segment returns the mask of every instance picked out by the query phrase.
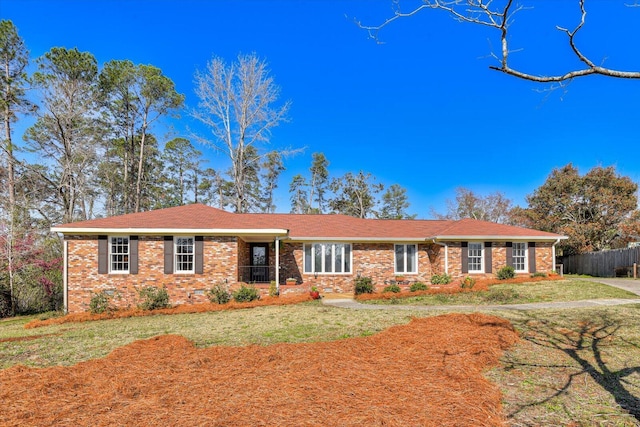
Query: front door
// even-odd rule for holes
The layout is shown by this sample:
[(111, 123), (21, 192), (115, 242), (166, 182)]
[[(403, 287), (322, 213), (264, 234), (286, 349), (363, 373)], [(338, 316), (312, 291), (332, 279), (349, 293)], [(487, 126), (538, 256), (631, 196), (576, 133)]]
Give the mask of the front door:
[(269, 270), (268, 266), (269, 262), (269, 250), (268, 252), (269, 244), (267, 243), (253, 243), (250, 245), (251, 267), (251, 282), (269, 282)]

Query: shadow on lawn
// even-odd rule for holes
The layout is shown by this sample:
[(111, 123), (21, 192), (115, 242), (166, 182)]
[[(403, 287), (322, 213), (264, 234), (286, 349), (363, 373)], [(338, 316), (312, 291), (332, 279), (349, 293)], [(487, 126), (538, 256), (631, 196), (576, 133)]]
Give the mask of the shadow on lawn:
[[(631, 383), (627, 378), (634, 373), (640, 374), (640, 365), (632, 366), (626, 366), (618, 370), (612, 370), (603, 356), (603, 348), (612, 345), (614, 340), (624, 342), (626, 345), (640, 349), (638, 344), (630, 342), (619, 335), (622, 326), (620, 322), (609, 319), (605, 314), (596, 319), (579, 322), (575, 327), (569, 328), (549, 320), (528, 316), (524, 323), (526, 332), (523, 334), (523, 338), (539, 347), (541, 351), (549, 349), (561, 352), (568, 356), (582, 368), (569, 375), (564, 385), (560, 387), (551, 395), (537, 401), (521, 405), (509, 416), (511, 417), (529, 407), (542, 405), (567, 392), (576, 378), (587, 373), (600, 387), (611, 395), (619, 405), (638, 421), (640, 421), (640, 398), (629, 391), (633, 387), (637, 388), (638, 384)], [(524, 363), (514, 360), (507, 360), (507, 369), (526, 366), (554, 369), (577, 368), (573, 365), (541, 365)]]

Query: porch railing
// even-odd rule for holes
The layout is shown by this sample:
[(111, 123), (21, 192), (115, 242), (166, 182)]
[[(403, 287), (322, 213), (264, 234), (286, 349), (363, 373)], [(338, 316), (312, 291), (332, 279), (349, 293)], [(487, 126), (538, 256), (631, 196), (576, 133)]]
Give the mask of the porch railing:
[[(273, 280), (275, 280), (275, 272), (276, 266), (271, 265), (267, 266), (259, 265), (247, 265), (243, 266), (239, 266), (239, 280), (248, 283), (268, 283)], [(284, 268), (280, 268), (279, 279), (282, 284), (288, 276)]]

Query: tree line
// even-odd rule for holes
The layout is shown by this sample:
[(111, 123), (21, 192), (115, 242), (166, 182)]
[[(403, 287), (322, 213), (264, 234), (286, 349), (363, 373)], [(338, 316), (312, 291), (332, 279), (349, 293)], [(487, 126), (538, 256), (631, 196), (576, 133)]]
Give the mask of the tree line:
[[(185, 96), (177, 91), (174, 82), (155, 66), (111, 59), (100, 68), (93, 54), (56, 46), (35, 60), (36, 70), (29, 76), (27, 70), (31, 60), (28, 49), (12, 22), (4, 19), (0, 23), (0, 103), (2, 134), (0, 141), (0, 315), (59, 309), (61, 301), (61, 241), (49, 233), (50, 225), (199, 202), (236, 212), (275, 212), (275, 194), (287, 157), (301, 154), (298, 148), (274, 149), (270, 147), (271, 131), (288, 120), (289, 102), (279, 100), (279, 90), (264, 61), (254, 54), (240, 55), (231, 63), (215, 56), (195, 76), (196, 107), (185, 108)], [(640, 214), (637, 209), (637, 185), (627, 177), (620, 176), (613, 167), (597, 167), (582, 175), (570, 164), (553, 171), (544, 184), (527, 197), (527, 207), (516, 206), (500, 191), (483, 197), (464, 187), (457, 190), (456, 201), (449, 201), (446, 213), (431, 212), (433, 217), (450, 219), (473, 218), (529, 227), (566, 235), (570, 238), (559, 245), (566, 254), (619, 247), (640, 236)], [(331, 177), (328, 160), (323, 153), (315, 152), (307, 173), (295, 175), (288, 186), (291, 213), (318, 214), (337, 213), (364, 218), (399, 219), (413, 218), (406, 190), (397, 184), (386, 187), (366, 170)], [(162, 141), (158, 126), (182, 112), (199, 121), (211, 134), (172, 137)], [(191, 141), (212, 148), (227, 157), (228, 168), (220, 171), (207, 166), (203, 153)], [(16, 123), (30, 115), (35, 122), (24, 131), (20, 141), (13, 136)]]
[[(55, 309), (59, 305), (61, 241), (47, 232), (52, 225), (199, 202), (236, 212), (274, 212), (276, 207), (274, 194), (287, 157), (301, 153), (301, 149), (271, 149), (269, 145), (272, 129), (287, 121), (290, 102), (279, 101), (279, 90), (268, 70), (267, 63), (254, 54), (240, 55), (231, 63), (214, 56), (203, 70), (197, 70), (194, 77), (197, 107), (185, 107), (185, 96), (177, 91), (174, 82), (157, 67), (125, 60), (110, 60), (100, 67), (94, 55), (74, 48), (54, 47), (33, 62), (36, 70), (29, 76), (30, 53), (11, 20), (1, 20), (0, 25), (0, 104), (2, 133), (0, 150), (0, 314)], [(291, 184), (291, 212), (311, 213), (342, 213), (361, 217), (398, 218), (409, 217), (406, 191), (397, 185), (392, 186), (382, 195), (383, 187), (368, 173), (362, 171), (328, 179), (328, 162), (322, 153), (315, 153), (310, 182), (298, 175)], [(211, 134), (182, 136), (163, 141), (158, 129), (180, 113), (187, 114), (203, 124)], [(203, 153), (191, 141), (210, 147), (226, 156), (229, 166), (222, 171), (207, 167)], [(28, 117), (34, 121), (18, 138), (14, 135), (17, 122)], [(308, 192), (306, 204), (299, 196)], [(322, 167), (316, 162), (324, 158)]]
[(625, 247), (631, 242), (640, 242), (640, 213), (637, 195), (638, 185), (628, 177), (619, 175), (614, 166), (605, 167), (596, 166), (583, 175), (571, 163), (553, 170), (544, 183), (531, 194), (526, 197), (527, 207), (514, 206), (511, 200), (499, 191), (483, 196), (465, 188), (457, 188), (455, 200), (448, 200), (446, 213), (431, 212), (434, 217), (440, 219), (454, 219), (471, 218), (526, 227), (565, 235), (569, 239), (561, 241), (558, 246), (564, 255), (567, 255)]

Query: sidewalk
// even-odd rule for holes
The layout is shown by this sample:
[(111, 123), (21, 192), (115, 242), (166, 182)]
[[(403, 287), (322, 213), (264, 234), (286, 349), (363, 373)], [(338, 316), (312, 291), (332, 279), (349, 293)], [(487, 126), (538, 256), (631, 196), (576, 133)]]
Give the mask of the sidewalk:
[(523, 304), (491, 305), (441, 305), (435, 306), (376, 304), (364, 304), (351, 299), (344, 298), (344, 299), (331, 298), (322, 300), (323, 304), (335, 307), (350, 309), (371, 310), (400, 310), (423, 311), (452, 311), (454, 310), (467, 311), (521, 310), (522, 311), (544, 309), (556, 309), (579, 308), (605, 306), (612, 306), (630, 304), (640, 304), (640, 300), (628, 299), (605, 299), (587, 300), (563, 302), (550, 302)]

